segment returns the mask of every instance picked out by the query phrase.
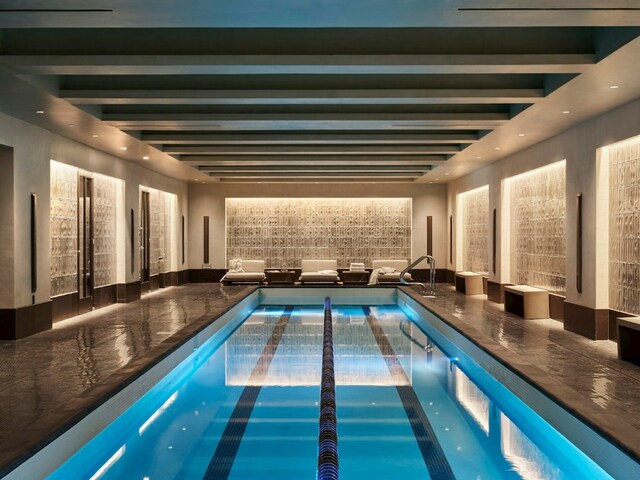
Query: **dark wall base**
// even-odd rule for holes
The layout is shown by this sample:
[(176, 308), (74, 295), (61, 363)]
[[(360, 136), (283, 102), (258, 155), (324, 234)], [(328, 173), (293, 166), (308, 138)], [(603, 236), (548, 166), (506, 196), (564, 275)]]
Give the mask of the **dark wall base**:
[[(428, 269), (412, 269), (410, 272), (414, 280), (418, 282), (429, 282), (430, 270)], [(436, 283), (443, 283), (447, 281), (447, 269), (436, 269)]]
[(609, 324), (609, 339), (613, 341), (618, 341), (617, 328), (617, 317), (624, 317), (633, 316), (633, 315), (626, 313), (613, 310), (609, 310), (608, 320)]
[(565, 310), (565, 297), (559, 296), (560, 295), (549, 294), (549, 308), (550, 318), (558, 320), (564, 320)]
[(189, 270), (187, 270), (177, 271), (178, 281), (177, 285), (182, 285), (188, 283), (189, 283), (190, 279)]
[(79, 314), (78, 305), (78, 293), (76, 292), (70, 294), (57, 296), (51, 299), (52, 305), (52, 321), (56, 322), (76, 316)]
[(117, 284), (117, 299), (118, 303), (129, 303), (141, 299), (141, 281), (136, 281), (126, 284)]
[(502, 304), (505, 302), (505, 298), (504, 287), (513, 284), (507, 283), (503, 284), (487, 280), (487, 296), (488, 300), (493, 302)]
[(189, 272), (189, 283), (219, 283), (222, 278), (226, 272), (226, 269), (190, 269)]
[(117, 284), (96, 288), (94, 290), (94, 307), (99, 308), (107, 306), (112, 304), (117, 303)]
[(149, 291), (154, 291), (160, 288), (160, 276), (161, 275), (158, 274), (150, 276), (149, 283)]
[(455, 285), (456, 279), (455, 271), (450, 270), (446, 270), (446, 276), (445, 280), (447, 284), (448, 283), (452, 285)]
[(14, 309), (0, 309), (0, 340), (16, 340), (50, 329), (52, 325), (53, 312), (52, 307), (52, 302), (48, 301), (40, 304), (26, 306)]
[(570, 303), (565, 301), (564, 304), (564, 329), (581, 335), (594, 340), (605, 340), (609, 338), (609, 309), (598, 309), (598, 310), (583, 306)]

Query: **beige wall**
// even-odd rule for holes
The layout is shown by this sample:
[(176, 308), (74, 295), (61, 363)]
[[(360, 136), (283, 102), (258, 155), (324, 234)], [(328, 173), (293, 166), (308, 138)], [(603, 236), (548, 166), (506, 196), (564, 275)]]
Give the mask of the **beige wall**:
[(433, 216), (433, 226), (434, 232), (433, 247), (438, 268), (444, 268), (446, 249), (446, 189), (445, 185), (403, 184), (367, 184), (243, 184), (191, 185), (189, 191), (189, 268), (196, 269), (203, 268), (203, 216), (210, 216), (210, 260), (212, 268), (225, 268), (225, 199), (246, 197), (339, 198), (370, 197), (412, 197), (412, 255), (415, 259), (427, 253), (427, 216)]
[[(134, 210), (137, 230), (139, 218), (139, 186), (143, 185), (173, 193), (178, 196), (178, 223), (180, 215), (187, 216), (188, 200), (188, 187), (186, 183), (169, 178), (113, 156), (104, 153), (6, 115), (0, 113), (0, 145), (14, 147), (13, 170), (14, 208), (14, 234), (13, 243), (9, 245), (3, 237), (0, 258), (13, 258), (13, 271), (3, 268), (0, 272), (0, 283), (10, 282), (14, 287), (12, 293), (5, 289), (0, 292), (0, 308), (15, 308), (31, 304), (30, 279), (30, 235), (29, 192), (35, 192), (38, 196), (38, 288), (35, 298), (35, 303), (41, 303), (50, 299), (50, 254), (49, 221), (50, 159), (66, 163), (87, 171), (107, 175), (125, 180), (125, 205), (126, 229), (125, 242), (126, 282), (139, 280), (139, 255), (137, 255), (135, 270), (131, 274), (129, 241), (130, 231), (129, 222), (130, 208)], [(4, 182), (10, 174), (3, 170), (0, 174)], [(136, 231), (136, 252), (138, 252), (138, 236)], [(179, 270), (187, 267), (179, 265)]]
[[(607, 308), (607, 295), (602, 295), (602, 289), (606, 289), (607, 283), (602, 278), (602, 263), (607, 261), (606, 253), (597, 249), (596, 204), (607, 200), (596, 196), (597, 186), (597, 153), (599, 148), (640, 134), (640, 99), (576, 126), (549, 139), (450, 183), (447, 192), (447, 213), (456, 216), (456, 194), (488, 184), (490, 189), (489, 211), (496, 207), (498, 212), (497, 259), (497, 273), (490, 272), (490, 280), (504, 283), (509, 281), (508, 262), (509, 248), (501, 249), (505, 232), (504, 225), (508, 225), (508, 213), (501, 210), (502, 180), (538, 167), (566, 159), (567, 193), (567, 262), (566, 267), (567, 289), (567, 301), (593, 308)], [(576, 289), (576, 197), (577, 193), (583, 193), (583, 291), (580, 295)], [(448, 263), (448, 269), (457, 270), (458, 265)], [(491, 247), (492, 237), (488, 243)], [(599, 212), (603, 210), (600, 205)]]

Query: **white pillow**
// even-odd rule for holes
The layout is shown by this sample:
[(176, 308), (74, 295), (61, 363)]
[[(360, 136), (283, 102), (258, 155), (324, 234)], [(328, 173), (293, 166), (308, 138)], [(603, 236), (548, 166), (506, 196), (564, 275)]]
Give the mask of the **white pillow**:
[(242, 267), (242, 259), (238, 258), (229, 261), (229, 269), (228, 269), (230, 273), (244, 273), (244, 269)]
[(381, 273), (386, 274), (395, 273), (396, 271), (396, 269), (392, 267), (381, 267), (380, 269)]
[(319, 270), (318, 273), (325, 275), (337, 275), (338, 273), (337, 271), (331, 270)]

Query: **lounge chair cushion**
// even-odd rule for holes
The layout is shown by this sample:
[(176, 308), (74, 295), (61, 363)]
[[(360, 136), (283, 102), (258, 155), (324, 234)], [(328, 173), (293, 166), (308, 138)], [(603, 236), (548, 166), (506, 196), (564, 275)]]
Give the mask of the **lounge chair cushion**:
[(301, 265), (302, 272), (299, 280), (303, 283), (333, 283), (338, 282), (339, 279), (337, 271), (337, 260), (302, 260)]

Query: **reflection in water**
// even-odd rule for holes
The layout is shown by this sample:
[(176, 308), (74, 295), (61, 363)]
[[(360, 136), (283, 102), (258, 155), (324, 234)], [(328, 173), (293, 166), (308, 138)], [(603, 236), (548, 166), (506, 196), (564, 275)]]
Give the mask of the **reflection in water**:
[(458, 368), (454, 366), (455, 378), (455, 392), (456, 398), (465, 409), (474, 419), (487, 436), (489, 432), (489, 415), (490, 403), (489, 399), (462, 371)]
[[(336, 385), (365, 385), (388, 386), (410, 384), (412, 366), (411, 355), (411, 342), (395, 324), (385, 332), (394, 348), (395, 354), (404, 367), (406, 375), (401, 377), (390, 375), (371, 330), (367, 323), (362, 309), (338, 309), (334, 314), (334, 352), (337, 374)], [(259, 386), (316, 386), (320, 381), (323, 328), (323, 311), (316, 308), (296, 308), (283, 335), (275, 358), (266, 376), (260, 380)], [(249, 385), (249, 377), (281, 312), (256, 311), (225, 343), (226, 371), (226, 384), (240, 386)]]
[(563, 478), (560, 469), (553, 465), (540, 449), (505, 415), (501, 413), (500, 420), (500, 426), (502, 434), (501, 439), (501, 450), (505, 457), (513, 466), (517, 473), (526, 479), (543, 479), (547, 480)]

